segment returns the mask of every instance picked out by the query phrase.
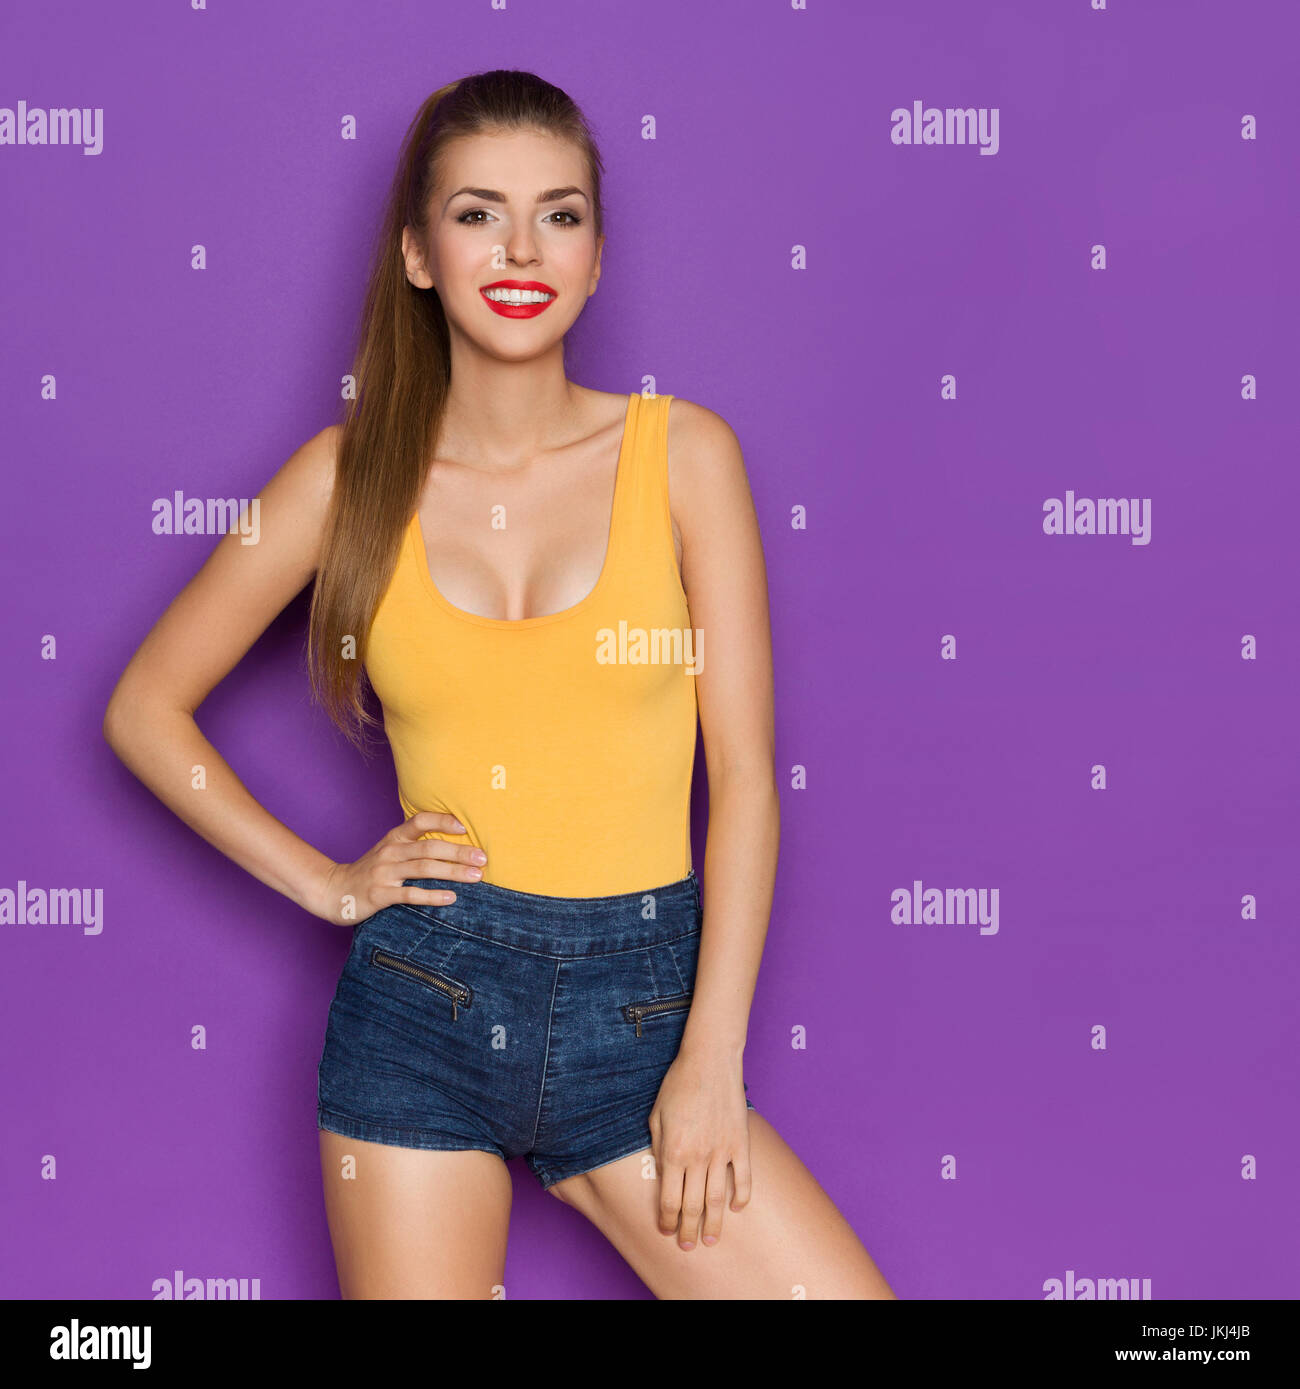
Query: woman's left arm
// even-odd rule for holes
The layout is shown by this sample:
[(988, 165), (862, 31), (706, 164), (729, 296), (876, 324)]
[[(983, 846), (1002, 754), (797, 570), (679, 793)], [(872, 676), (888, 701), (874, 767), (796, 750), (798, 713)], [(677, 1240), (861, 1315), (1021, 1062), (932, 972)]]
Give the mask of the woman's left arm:
[(724, 419), (702, 406), (675, 397), (668, 413), (669, 482), (673, 513), (682, 541), (682, 578), (698, 643), (696, 686), (708, 777), (709, 813), (703, 880), (703, 925), (692, 1003), (678, 1055), (663, 1081), (650, 1124), (660, 1182), (659, 1220), (662, 1233), (677, 1233), (681, 1248), (692, 1249), (703, 1220), (702, 1241), (711, 1245), (720, 1237), (729, 1165), (735, 1173), (734, 1211), (750, 1200), (747, 1110), (741, 1073), (749, 1015), (770, 914), (779, 843), (779, 799), (775, 779), (772, 657), (766, 574), (758, 523), (738, 440)]

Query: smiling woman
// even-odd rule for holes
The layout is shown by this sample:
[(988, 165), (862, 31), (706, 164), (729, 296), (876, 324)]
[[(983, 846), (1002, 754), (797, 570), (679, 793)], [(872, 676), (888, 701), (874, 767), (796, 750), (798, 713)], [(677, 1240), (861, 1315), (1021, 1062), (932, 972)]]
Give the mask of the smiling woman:
[[(543, 1188), (591, 1219), (660, 1298), (893, 1298), (892, 1290), (830, 1198), (746, 1095), (742, 1055), (771, 903), (779, 833), (767, 592), (758, 524), (736, 435), (713, 411), (670, 395), (594, 391), (566, 378), (563, 339), (599, 282), (603, 244), (600, 159), (580, 111), (564, 92), (530, 73), (493, 70), (435, 91), (410, 125), (380, 232), (353, 373), (359, 386), (343, 424), (307, 443), (267, 486), (263, 543), (248, 557), (223, 543), (137, 655), (105, 722), (113, 747), (179, 810), (171, 768), (201, 761), (221, 771), (187, 821), (250, 871), (353, 936), (329, 1012), (318, 1078), (318, 1125), (325, 1203), (344, 1297), (492, 1298), (501, 1292), (512, 1186), (505, 1162), (521, 1157)], [(363, 705), (364, 680), (380, 698), (404, 819), (354, 862), (328, 861), (255, 803), (193, 726), (192, 711), (314, 572), (308, 653), (314, 690), (351, 738), (378, 722)], [(693, 866), (689, 809), (697, 729), (702, 729), (709, 774), (709, 822), (703, 894)]]

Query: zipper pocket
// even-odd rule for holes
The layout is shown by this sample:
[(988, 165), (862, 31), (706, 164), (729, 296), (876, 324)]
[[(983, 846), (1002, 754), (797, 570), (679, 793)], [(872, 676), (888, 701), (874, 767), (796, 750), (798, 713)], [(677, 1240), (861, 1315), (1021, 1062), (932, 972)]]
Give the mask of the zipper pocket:
[(666, 1012), (678, 1011), (689, 1007), (693, 996), (691, 992), (672, 997), (636, 1003), (622, 1006), (622, 1011), (626, 1020), (636, 1024), (636, 1037), (642, 1036), (641, 1025), (643, 1018)]
[(370, 964), (416, 979), (448, 997), (451, 1001), (453, 1022), (458, 1019), (458, 1006), (469, 1007), (472, 993), (467, 986), (413, 964), (404, 958), (393, 955), (376, 946), (371, 952)]

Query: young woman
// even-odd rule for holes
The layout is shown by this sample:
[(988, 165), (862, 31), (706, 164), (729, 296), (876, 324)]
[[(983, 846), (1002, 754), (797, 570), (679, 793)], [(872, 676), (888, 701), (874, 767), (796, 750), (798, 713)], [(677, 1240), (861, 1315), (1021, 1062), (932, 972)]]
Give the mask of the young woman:
[[(490, 1298), (501, 1293), (512, 1185), (504, 1160), (522, 1155), (544, 1188), (596, 1224), (658, 1298), (892, 1298), (894, 1294), (830, 1198), (745, 1094), (742, 1067), (748, 1016), (771, 905), (778, 840), (768, 602), (759, 533), (736, 436), (717, 414), (678, 397), (593, 391), (566, 378), (563, 339), (598, 284), (603, 245), (600, 159), (580, 112), (564, 92), (526, 72), (478, 73), (432, 94), (408, 131), (373, 266), (348, 416), (301, 447), (261, 493), (262, 538), (254, 547), (227, 536), (144, 642), (113, 693), (104, 731), (124, 762), (199, 833), (266, 884), (354, 935), (327, 1021), (317, 1114), (326, 1208), (344, 1297)], [(406, 818), (357, 861), (336, 863), (304, 843), (255, 801), (193, 723), (196, 707), (314, 575), (309, 651), (314, 689), (350, 737), (375, 720), (362, 703), (361, 666), (380, 700)], [(710, 797), (703, 900), (692, 868), (688, 813), (697, 719), (703, 727)], [(201, 795), (174, 773), (199, 761), (210, 769)]]

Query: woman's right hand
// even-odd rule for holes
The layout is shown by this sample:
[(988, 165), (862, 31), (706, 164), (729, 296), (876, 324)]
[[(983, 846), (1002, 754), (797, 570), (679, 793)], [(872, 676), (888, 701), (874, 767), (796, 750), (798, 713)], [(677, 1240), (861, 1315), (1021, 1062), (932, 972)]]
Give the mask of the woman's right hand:
[(479, 848), (438, 839), (420, 839), (429, 830), (462, 835), (465, 827), (452, 815), (440, 812), (419, 812), (387, 833), (375, 846), (355, 862), (335, 863), (325, 874), (317, 890), (313, 914), (333, 923), (354, 927), (384, 907), (395, 904), (447, 905), (457, 899), (451, 890), (404, 886), (404, 879), (436, 878), (475, 881), (481, 878), (486, 856)]

